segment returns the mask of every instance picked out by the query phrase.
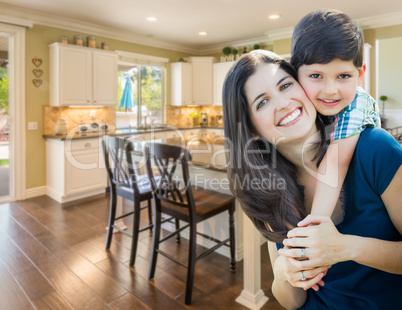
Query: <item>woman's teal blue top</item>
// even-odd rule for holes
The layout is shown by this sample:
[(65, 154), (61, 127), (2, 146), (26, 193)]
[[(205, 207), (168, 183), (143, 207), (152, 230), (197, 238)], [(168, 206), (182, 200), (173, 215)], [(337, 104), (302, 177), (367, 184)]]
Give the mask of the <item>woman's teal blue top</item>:
[[(370, 127), (364, 130), (360, 135), (343, 187), (343, 197), (344, 219), (337, 227), (340, 233), (393, 241), (402, 241), (402, 236), (394, 226), (382, 201), (381, 196), (387, 188), (396, 173), (402, 164), (402, 147), (394, 138), (383, 129)], [(325, 285), (317, 292), (312, 289), (307, 290), (308, 296), (305, 304), (301, 309), (311, 310), (316, 309), (362, 309), (366, 310), (377, 309), (385, 310), (402, 309), (402, 275), (396, 275), (365, 266), (352, 261), (348, 261), (334, 264), (328, 271), (327, 275), (323, 278)], [(398, 213), (402, 217), (402, 204)]]

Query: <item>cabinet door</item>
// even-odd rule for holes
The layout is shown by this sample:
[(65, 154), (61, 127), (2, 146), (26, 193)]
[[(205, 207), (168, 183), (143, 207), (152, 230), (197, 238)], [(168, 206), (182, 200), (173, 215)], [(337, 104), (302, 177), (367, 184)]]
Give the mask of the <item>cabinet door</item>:
[(182, 106), (189, 105), (193, 104), (192, 95), (192, 65), (189, 63), (171, 63), (171, 105), (178, 106)]
[[(106, 170), (99, 167), (99, 154), (96, 152), (77, 152), (74, 156), (75, 160), (81, 164), (79, 165), (72, 165), (67, 162), (66, 181), (66, 195), (72, 195), (81, 193), (88, 192), (99, 189), (104, 189), (106, 186)], [(88, 169), (85, 167), (90, 167), (96, 163), (97, 167), (95, 168)]]
[(100, 189), (101, 190), (106, 187), (106, 170), (104, 169), (103, 158), (98, 139), (83, 139), (81, 140), (74, 140), (71, 142), (71, 146), (66, 146), (65, 154), (66, 166), (66, 195), (75, 195)]
[(213, 87), (214, 97), (213, 104), (216, 105), (222, 105), (222, 95), (223, 85), (225, 78), (227, 74), (234, 62), (223, 62), (221, 63), (217, 63), (213, 64)]
[(90, 51), (83, 48), (65, 47), (60, 47), (59, 79), (58, 87), (60, 92), (59, 105), (67, 106), (72, 105), (87, 105), (91, 104), (92, 98), (92, 74), (91, 51)]
[(212, 82), (212, 71), (213, 57), (190, 57), (193, 71), (192, 77), (193, 91), (193, 104), (198, 105), (212, 105), (213, 100), (213, 96), (212, 89), (213, 91)]
[(93, 54), (93, 105), (117, 105), (117, 55), (115, 54), (103, 51), (94, 51)]

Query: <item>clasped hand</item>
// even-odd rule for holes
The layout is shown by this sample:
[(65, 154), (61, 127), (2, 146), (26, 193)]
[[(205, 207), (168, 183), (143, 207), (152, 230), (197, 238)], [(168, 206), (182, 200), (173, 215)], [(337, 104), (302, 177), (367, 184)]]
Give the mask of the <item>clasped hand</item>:
[[(343, 260), (343, 247), (342, 236), (337, 230), (330, 218), (326, 217), (309, 215), (298, 224), (298, 227), (288, 232), (288, 238), (283, 241), (285, 247), (277, 252), (282, 256), (278, 260), (282, 257), (287, 258), (279, 261), (285, 277), (290, 284), (295, 287), (301, 287), (306, 290), (310, 287), (317, 291), (319, 288), (318, 284), (324, 286), (323, 276), (325, 276), (329, 268), (334, 264)], [(304, 275), (305, 280), (302, 279)]]

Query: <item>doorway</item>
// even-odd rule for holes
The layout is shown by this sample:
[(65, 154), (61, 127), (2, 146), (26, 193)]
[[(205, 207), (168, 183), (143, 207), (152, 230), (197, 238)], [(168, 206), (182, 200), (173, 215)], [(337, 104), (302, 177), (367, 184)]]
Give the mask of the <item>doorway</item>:
[(8, 200), (11, 198), (10, 191), (10, 175), (9, 140), (10, 131), (9, 128), (9, 57), (8, 59), (9, 43), (8, 36), (4, 33), (0, 33), (0, 200)]
[(25, 175), (25, 86), (25, 28), (7, 24), (0, 23), (0, 202), (4, 202), (25, 199), (26, 192)]

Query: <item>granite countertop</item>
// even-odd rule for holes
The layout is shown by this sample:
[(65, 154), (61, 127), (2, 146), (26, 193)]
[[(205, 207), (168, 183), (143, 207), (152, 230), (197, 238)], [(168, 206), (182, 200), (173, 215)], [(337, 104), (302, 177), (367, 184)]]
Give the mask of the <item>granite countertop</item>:
[(138, 128), (127, 128), (117, 129), (113, 132), (103, 132), (105, 131), (98, 132), (79, 134), (79, 133), (64, 135), (43, 135), (43, 139), (64, 140), (68, 138), (73, 139), (79, 139), (98, 138), (105, 135), (116, 136), (127, 136), (131, 135), (144, 134), (154, 132), (159, 132), (176, 130), (197, 129), (223, 129), (223, 126), (210, 126), (188, 127), (169, 127)]
[[(147, 141), (143, 141), (138, 144), (134, 143), (134, 150), (133, 152), (141, 156), (143, 151), (142, 143), (159, 143), (179, 146), (181, 147), (185, 147), (191, 152), (193, 156), (193, 160), (191, 161), (191, 165), (195, 167), (226, 173), (227, 171), (226, 167), (223, 167), (223, 165), (214, 165), (199, 158), (196, 158), (194, 153), (201, 151), (202, 155), (206, 153), (205, 151), (207, 151), (205, 147), (208, 143), (208, 141), (202, 140), (199, 144), (193, 141), (188, 140), (185, 136), (185, 140), (183, 144), (183, 139), (177, 138), (158, 139)], [(211, 144), (220, 145), (224, 145), (219, 143), (214, 143), (212, 140)], [(213, 151), (211, 148), (210, 150), (212, 153)]]

